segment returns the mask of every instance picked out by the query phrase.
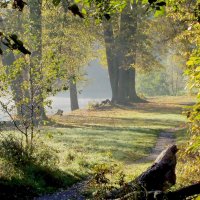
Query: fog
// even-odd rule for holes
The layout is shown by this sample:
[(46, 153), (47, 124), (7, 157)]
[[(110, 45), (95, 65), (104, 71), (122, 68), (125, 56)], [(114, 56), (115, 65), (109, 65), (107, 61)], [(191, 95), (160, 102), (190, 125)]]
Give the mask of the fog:
[[(111, 97), (111, 91), (108, 74), (108, 70), (104, 67), (99, 64), (98, 60), (93, 60), (85, 69), (85, 81), (78, 83), (78, 92), (79, 90), (78, 96), (79, 106), (82, 110), (82, 108), (87, 108), (88, 103), (95, 101), (96, 102), (100, 102), (105, 99), (110, 99)], [(58, 93), (54, 96), (49, 97), (48, 100), (51, 100), (51, 107), (46, 107), (47, 115), (52, 115), (56, 113), (58, 109), (62, 110), (66, 113), (70, 112), (71, 111), (70, 102), (69, 91), (64, 91), (66, 92), (60, 92)], [(0, 114), (0, 121), (5, 121), (10, 120), (6, 113), (4, 113), (1, 109)]]

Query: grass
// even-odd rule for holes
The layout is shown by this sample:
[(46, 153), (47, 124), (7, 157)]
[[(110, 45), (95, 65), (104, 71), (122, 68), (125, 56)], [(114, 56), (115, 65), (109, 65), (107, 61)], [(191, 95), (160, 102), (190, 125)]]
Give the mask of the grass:
[[(183, 105), (192, 101), (188, 98), (166, 97), (159, 97), (155, 98), (150, 98), (148, 104), (134, 104), (130, 107), (118, 106), (114, 107), (110, 106), (100, 110), (89, 110), (85, 109), (76, 111), (68, 115), (60, 116), (52, 116), (51, 119), (54, 125), (42, 127), (40, 138), (48, 145), (57, 151), (60, 161), (58, 165), (59, 169), (65, 174), (65, 183), (66, 187), (71, 185), (75, 182), (80, 180), (92, 173), (94, 166), (103, 163), (118, 163), (126, 173), (130, 179), (137, 174), (142, 172), (148, 167), (150, 163), (142, 164), (138, 165), (134, 163), (136, 160), (148, 155), (155, 144), (159, 133), (162, 131), (179, 127), (184, 127), (186, 117), (181, 114)], [(178, 141), (185, 140), (182, 136), (184, 132), (177, 132), (176, 134)], [(45, 185), (43, 185), (40, 191), (45, 190)], [(38, 187), (41, 187), (41, 183), (38, 183)], [(0, 180), (2, 174), (0, 172)]]
[[(66, 155), (69, 151), (77, 156), (72, 163), (73, 166), (78, 162), (81, 157), (93, 166), (94, 164), (105, 160), (107, 154), (111, 156), (114, 161), (121, 162), (126, 165), (129, 165), (141, 157), (147, 156), (156, 142), (157, 137), (160, 131), (161, 131), (184, 126), (186, 117), (181, 114), (183, 105), (181, 105), (189, 101), (179, 97), (179, 102), (176, 97), (174, 102), (172, 97), (167, 101), (163, 98), (159, 98), (157, 103), (154, 98), (149, 104), (135, 104), (131, 107), (111, 107), (100, 110), (80, 110), (73, 112), (69, 115), (59, 116), (53, 116), (52, 119), (57, 123), (63, 126), (63, 128), (55, 128), (53, 131), (51, 127), (43, 129), (44, 135), (52, 137), (48, 142), (60, 151), (62, 155)], [(70, 165), (64, 167), (65, 169), (70, 167)], [(164, 103), (161, 103), (163, 99)]]

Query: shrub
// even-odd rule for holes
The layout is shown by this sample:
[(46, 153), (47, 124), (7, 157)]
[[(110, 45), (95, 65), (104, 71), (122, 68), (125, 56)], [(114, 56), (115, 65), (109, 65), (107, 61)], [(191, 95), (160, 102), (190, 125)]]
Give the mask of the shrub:
[(23, 142), (20, 140), (11, 136), (8, 137), (3, 139), (0, 143), (0, 156), (15, 166), (23, 166), (27, 164), (33, 159), (31, 155), (30, 149), (26, 148), (23, 146)]
[(56, 166), (56, 165), (58, 161), (58, 156), (56, 155), (56, 151), (53, 149), (48, 147), (48, 146), (41, 142), (35, 143), (31, 146), (31, 148), (24, 145), (23, 141), (15, 137), (11, 136), (4, 138), (0, 143), (0, 156), (11, 164), (15, 166), (16, 167), (24, 167), (35, 164), (34, 165), (50, 167), (51, 166)]
[(54, 149), (53, 148), (46, 145), (42, 142), (37, 142), (39, 143), (35, 143), (34, 146), (32, 154), (32, 158), (33, 157), (36, 164), (42, 166), (46, 167), (55, 168), (59, 162), (59, 159), (57, 155), (58, 151)]
[(93, 179), (92, 179), (90, 184), (93, 189), (94, 187), (93, 196), (92, 198), (97, 199), (104, 199), (105, 196), (108, 192), (125, 184), (125, 176), (123, 172), (121, 171), (121, 167), (120, 165), (115, 163), (116, 162), (112, 162), (108, 163), (104, 163), (96, 164), (93, 169)]
[[(0, 177), (1, 185), (8, 189), (16, 187), (23, 188), (28, 188), (32, 187), (32, 194), (48, 193), (54, 191), (59, 188), (65, 187), (69, 181), (73, 182), (77, 181), (71, 175), (67, 174), (62, 171), (58, 169), (57, 164), (59, 160), (57, 155), (57, 151), (45, 145), (41, 142), (34, 143), (31, 149), (27, 148), (22, 141), (16, 138), (10, 136), (0, 141), (0, 155), (3, 160), (4, 161), (0, 164), (4, 167)], [(24, 195), (24, 191), (18, 190), (20, 191), (14, 191), (12, 195), (8, 193), (11, 197), (17, 196)], [(3, 195), (7, 195), (5, 193), (3, 194), (0, 193), (0, 200)]]

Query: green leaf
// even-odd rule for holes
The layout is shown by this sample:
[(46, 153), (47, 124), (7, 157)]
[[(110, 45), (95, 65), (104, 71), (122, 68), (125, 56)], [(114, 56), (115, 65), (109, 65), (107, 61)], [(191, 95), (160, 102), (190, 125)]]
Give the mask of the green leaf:
[(54, 0), (51, 2), (55, 5), (53, 6), (58, 6), (61, 1), (62, 0)]
[(148, 4), (148, 0), (142, 0), (142, 4)]
[(163, 16), (165, 13), (165, 8), (163, 7), (159, 7), (159, 9), (156, 9), (156, 11), (154, 15), (154, 17), (156, 17)]
[(83, 15), (86, 15), (87, 13), (86, 9), (82, 8), (82, 11), (81, 11)]

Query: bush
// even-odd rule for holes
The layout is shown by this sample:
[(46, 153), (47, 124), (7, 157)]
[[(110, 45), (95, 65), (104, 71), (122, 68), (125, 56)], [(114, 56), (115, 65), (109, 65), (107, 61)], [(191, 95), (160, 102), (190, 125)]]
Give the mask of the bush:
[(46, 167), (55, 168), (59, 162), (59, 159), (57, 155), (57, 150), (53, 149), (53, 148), (46, 145), (42, 142), (37, 142), (39, 143), (35, 143), (33, 147), (32, 157), (33, 157), (36, 164), (42, 166)]
[(8, 137), (3, 139), (0, 143), (0, 156), (11, 164), (15, 166), (16, 167), (25, 167), (34, 164), (34, 165), (50, 167), (52, 166), (56, 166), (57, 163), (59, 159), (58, 158), (56, 154), (56, 151), (51, 148), (50, 148), (43, 143), (42, 142), (34, 143), (31, 147), (27, 146), (24, 145), (23, 141), (11, 136)]
[[(0, 141), (0, 155), (3, 162), (1, 163), (2, 169), (0, 180), (1, 185), (5, 188), (4, 193), (0, 193), (0, 199), (4, 198), (5, 195), (9, 195), (11, 199), (18, 199), (14, 196), (24, 196), (24, 200), (26, 195), (32, 195), (36, 196), (42, 193), (49, 193), (54, 191), (60, 188), (66, 187), (68, 185), (72, 184), (77, 181), (78, 177), (73, 177), (73, 175), (68, 174), (58, 169), (58, 164), (57, 166), (59, 160), (57, 155), (57, 151), (49, 147), (42, 142), (38, 142), (33, 144), (31, 149), (23, 145), (23, 141), (16, 138), (10, 136)], [(20, 189), (10, 193), (13, 188), (27, 188), (22, 190)], [(31, 194), (24, 194), (28, 191), (31, 185)], [(27, 199), (31, 199), (29, 196)]]
[(25, 148), (23, 145), (23, 142), (18, 139), (11, 136), (10, 137), (4, 138), (0, 143), (0, 154), (1, 158), (5, 159), (6, 160), (10, 163), (14, 165), (15, 166), (23, 166), (29, 163), (32, 159), (31, 153), (29, 148)]
[(96, 164), (93, 169), (93, 177), (90, 183), (91, 188), (93, 188), (93, 193), (91, 198), (94, 199), (104, 199), (105, 195), (110, 191), (119, 187), (125, 184), (125, 176), (123, 172), (121, 170), (121, 166), (118, 164), (114, 162), (109, 162), (111, 163), (104, 163)]

